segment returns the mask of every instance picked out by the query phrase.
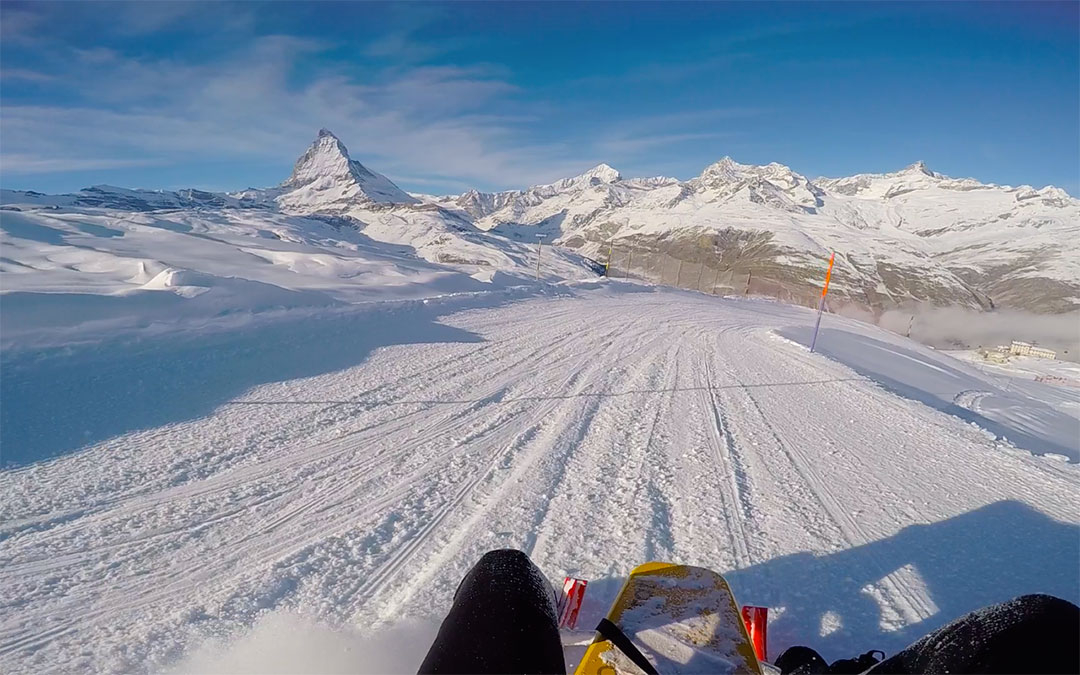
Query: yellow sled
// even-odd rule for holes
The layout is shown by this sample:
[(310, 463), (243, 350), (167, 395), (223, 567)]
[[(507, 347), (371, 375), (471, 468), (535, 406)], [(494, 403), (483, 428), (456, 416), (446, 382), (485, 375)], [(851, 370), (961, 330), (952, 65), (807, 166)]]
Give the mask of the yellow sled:
[[(626, 581), (607, 616), (652, 663), (661, 675), (680, 673), (733, 673), (762, 675), (762, 671), (732, 592), (722, 576), (707, 569), (661, 562), (651, 562), (636, 567)], [(643, 672), (620, 650), (598, 633), (587, 649), (575, 671), (575, 675), (639, 675)]]

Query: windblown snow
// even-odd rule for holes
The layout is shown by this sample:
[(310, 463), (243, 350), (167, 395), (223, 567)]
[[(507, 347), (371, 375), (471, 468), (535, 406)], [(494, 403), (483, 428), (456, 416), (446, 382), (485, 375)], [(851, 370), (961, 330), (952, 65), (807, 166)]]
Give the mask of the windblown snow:
[[(768, 300), (718, 296), (598, 277), (609, 238), (679, 247), (685, 236), (741, 228), (769, 234), (740, 255), (789, 259), (788, 272), (833, 248), (844, 251), (843, 293), (874, 277), (888, 295), (932, 295), (953, 284), (969, 297), (1022, 297), (1026, 278), (1040, 288), (1076, 288), (1077, 201), (1054, 189), (1002, 188), (942, 177), (919, 164), (894, 174), (811, 181), (778, 164), (754, 168), (723, 159), (695, 179), (628, 179), (604, 164), (581, 176), (521, 191), (421, 199), (352, 159), (340, 140), (324, 130), (281, 186), (232, 194), (88, 188), (74, 195), (3, 192), (0, 315), (0, 670), (7, 672), (202, 672), (213, 671), (414, 672), (465, 571), (488, 549), (519, 547), (555, 582), (564, 574), (590, 580), (577, 633), (564, 634), (569, 667), (631, 568), (647, 560), (669, 560), (722, 572), (741, 603), (770, 607), (770, 658), (791, 644), (809, 644), (832, 660), (876, 649), (892, 652), (972, 609), (1037, 591), (1080, 602), (1080, 398), (1075, 365), (1019, 361), (999, 367), (937, 351), (869, 324), (826, 314), (816, 353), (808, 352), (814, 312)], [(914, 286), (906, 272), (909, 264), (937, 286)]]

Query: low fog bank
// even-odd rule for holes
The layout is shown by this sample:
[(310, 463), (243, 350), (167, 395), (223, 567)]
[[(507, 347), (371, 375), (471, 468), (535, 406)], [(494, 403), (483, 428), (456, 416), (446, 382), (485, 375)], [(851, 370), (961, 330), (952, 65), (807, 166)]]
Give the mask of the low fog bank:
[(438, 623), (405, 623), (373, 633), (364, 633), (353, 627), (324, 625), (292, 613), (281, 612), (268, 615), (256, 623), (247, 634), (228, 642), (211, 642), (198, 647), (171, 670), (172, 675), (214, 673), (242, 675), (301, 674), (334, 674), (367, 675), (416, 672), (438, 629)]
[(874, 324), (901, 335), (907, 335), (910, 328), (910, 337), (923, 343), (940, 349), (987, 348), (1008, 344), (1014, 340), (1021, 340), (1057, 351), (1059, 359), (1078, 361), (1080, 354), (1080, 312), (1054, 315), (1039, 314), (1013, 310), (981, 312), (963, 308), (950, 308), (925, 305), (901, 310), (889, 310), (879, 316), (855, 306), (838, 307), (839, 314)]

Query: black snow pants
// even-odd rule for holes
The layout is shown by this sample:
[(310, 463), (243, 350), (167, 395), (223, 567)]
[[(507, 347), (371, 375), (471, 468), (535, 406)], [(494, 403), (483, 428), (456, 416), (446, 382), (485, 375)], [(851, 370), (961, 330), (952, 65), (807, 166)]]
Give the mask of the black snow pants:
[(558, 627), (554, 591), (548, 581), (523, 552), (511, 549), (487, 552), (467, 574), (457, 589), (452, 606), (419, 670), (420, 674), (509, 673), (566, 673)]
[(982, 673), (993, 674), (1016, 673), (1080, 673), (1080, 608), (1067, 601), (1047, 595), (1026, 595), (1007, 602), (971, 612), (923, 638), (870, 670), (875, 675), (918, 673)]

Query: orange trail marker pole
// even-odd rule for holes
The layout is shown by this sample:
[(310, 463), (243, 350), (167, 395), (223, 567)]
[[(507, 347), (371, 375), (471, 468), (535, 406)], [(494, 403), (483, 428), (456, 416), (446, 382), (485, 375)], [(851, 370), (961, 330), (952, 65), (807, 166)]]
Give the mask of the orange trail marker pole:
[(814, 352), (819, 331), (825, 300), (826, 294), (828, 289), (835, 258), (835, 251), (830, 256), (829, 264), (826, 273), (824, 285), (819, 303), (817, 319), (810, 348), (810, 352)]
[(536, 276), (536, 280), (539, 281), (540, 277), (540, 269), (542, 250), (542, 242), (544, 235), (537, 234), (538, 248), (537, 259)]

